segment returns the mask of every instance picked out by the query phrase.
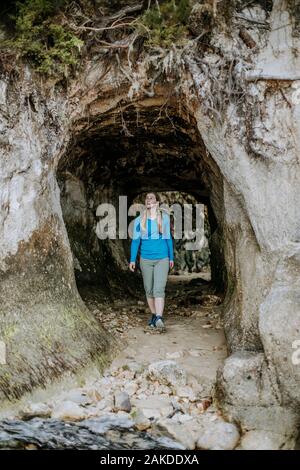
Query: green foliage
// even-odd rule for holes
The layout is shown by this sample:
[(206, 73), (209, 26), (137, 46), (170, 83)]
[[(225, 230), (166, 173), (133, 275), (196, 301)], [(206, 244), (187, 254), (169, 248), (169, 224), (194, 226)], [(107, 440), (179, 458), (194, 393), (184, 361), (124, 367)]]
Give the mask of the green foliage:
[(19, 51), (20, 55), (30, 60), (37, 71), (50, 75), (67, 75), (70, 65), (77, 63), (80, 49), (84, 43), (74, 33), (59, 23), (57, 15), (66, 2), (66, 0), (27, 0), (23, 3), (17, 1), (16, 8), (16, 13), (13, 17), (15, 28), (15, 32), (14, 37), (6, 42), (6, 45)]
[(141, 18), (141, 23), (147, 33), (147, 38), (146, 43), (153, 46), (160, 46), (168, 49), (172, 44), (176, 43), (178, 45), (183, 44), (186, 38), (188, 31), (186, 25), (190, 14), (191, 8), (189, 0), (168, 0), (158, 5), (154, 5), (143, 14)]

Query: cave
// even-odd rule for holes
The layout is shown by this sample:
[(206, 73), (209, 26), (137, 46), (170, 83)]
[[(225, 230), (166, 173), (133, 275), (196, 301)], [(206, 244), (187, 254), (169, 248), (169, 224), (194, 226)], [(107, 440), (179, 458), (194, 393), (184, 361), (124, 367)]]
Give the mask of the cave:
[[(82, 295), (91, 285), (107, 296), (137, 295), (141, 290), (141, 276), (129, 275), (128, 268), (130, 237), (101, 240), (96, 235), (97, 217), (97, 208), (102, 202), (115, 204), (117, 217), (122, 209), (118, 206), (120, 197), (127, 196), (126, 207), (127, 225), (134, 218), (128, 215), (128, 208), (137, 201), (143, 202), (143, 198), (148, 191), (164, 195), (170, 194), (168, 203), (196, 203), (205, 208), (206, 223), (209, 228), (208, 242), (209, 246), (212, 290), (224, 296), (226, 288), (226, 271), (222, 249), (221, 233), (213, 210), (210, 191), (213, 184), (208, 161), (211, 160), (199, 133), (194, 119), (184, 110), (179, 111), (175, 104), (164, 109), (163, 102), (154, 105), (136, 104), (122, 108), (122, 104), (115, 110), (81, 123), (79, 131), (75, 132), (64, 154), (59, 160), (57, 168), (57, 178), (60, 189), (62, 211), (72, 251), (76, 281), (79, 291)], [(193, 269), (185, 265), (187, 271)]]

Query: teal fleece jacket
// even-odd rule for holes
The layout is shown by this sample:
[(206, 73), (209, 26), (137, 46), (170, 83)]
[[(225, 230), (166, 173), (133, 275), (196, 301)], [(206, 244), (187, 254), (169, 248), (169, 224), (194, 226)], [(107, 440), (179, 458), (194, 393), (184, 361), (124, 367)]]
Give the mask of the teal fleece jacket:
[(159, 259), (169, 257), (170, 261), (174, 261), (174, 255), (173, 242), (170, 227), (170, 216), (164, 213), (162, 217), (163, 227), (163, 234), (159, 233), (157, 221), (154, 219), (147, 219), (147, 229), (146, 233), (142, 233), (141, 226), (141, 216), (138, 216), (134, 221), (133, 232), (130, 253), (130, 262), (135, 262), (140, 247), (140, 257), (147, 259)]

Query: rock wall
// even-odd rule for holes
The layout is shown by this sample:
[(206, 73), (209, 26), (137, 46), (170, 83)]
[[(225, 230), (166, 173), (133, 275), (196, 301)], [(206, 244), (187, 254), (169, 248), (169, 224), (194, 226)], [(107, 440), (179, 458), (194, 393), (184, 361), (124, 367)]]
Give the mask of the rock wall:
[[(287, 2), (274, 2), (269, 22), (271, 31), (265, 38), (264, 47), (253, 56), (251, 69), (246, 74), (246, 89), (242, 107), (228, 106), (229, 119), (217, 127), (205, 117), (201, 108), (197, 112), (197, 121), (205, 144), (224, 177), (223, 194), (224, 205), (223, 220), (223, 237), (229, 289), (225, 303), (225, 327), (229, 346), (233, 353), (226, 361), (219, 377), (219, 397), (225, 412), (247, 429), (259, 428), (285, 434), (287, 439), (295, 434), (299, 419), (298, 411), (299, 395), (296, 390), (299, 379), (299, 367), (292, 362), (293, 342), (298, 339), (299, 331), (299, 243), (299, 101), (295, 92), (299, 86), (299, 57), (291, 51), (299, 49), (299, 37), (293, 33), (293, 17), (289, 16)], [(272, 384), (267, 393), (266, 379)], [(197, 81), (201, 84), (201, 73)]]
[(23, 74), (15, 77), (3, 77), (1, 83), (1, 196), (1, 317), (0, 336), (6, 347), (6, 364), (0, 365), (0, 395), (2, 400), (17, 398), (34, 387), (46, 384), (65, 373), (75, 372), (95, 362), (102, 368), (108, 358), (110, 349), (114, 349), (114, 341), (101, 327), (87, 309), (77, 291), (71, 252), (60, 204), (60, 193), (55, 174), (55, 162), (68, 138), (68, 127), (65, 119), (67, 104), (64, 96), (46, 97), (39, 93), (29, 70), (25, 68)]

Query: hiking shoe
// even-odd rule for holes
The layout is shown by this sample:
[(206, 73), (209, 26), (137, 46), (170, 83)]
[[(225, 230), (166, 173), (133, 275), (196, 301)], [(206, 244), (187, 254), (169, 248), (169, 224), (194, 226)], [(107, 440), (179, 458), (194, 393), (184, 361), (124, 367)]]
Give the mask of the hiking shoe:
[(156, 318), (156, 314), (152, 314), (152, 316), (150, 320), (148, 321), (148, 325), (152, 328), (154, 328), (156, 326), (155, 323)]
[(165, 326), (163, 321), (162, 316), (158, 315), (156, 315), (155, 323), (155, 327), (163, 329)]

